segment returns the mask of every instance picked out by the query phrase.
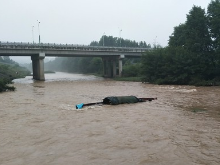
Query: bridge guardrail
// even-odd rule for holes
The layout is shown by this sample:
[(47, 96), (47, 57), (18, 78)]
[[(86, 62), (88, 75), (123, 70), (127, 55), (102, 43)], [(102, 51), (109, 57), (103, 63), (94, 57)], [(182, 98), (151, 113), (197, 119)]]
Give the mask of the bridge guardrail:
[(0, 40), (0, 50), (1, 48), (12, 49), (50, 49), (57, 50), (55, 49), (75, 50), (94, 51), (114, 51), (133, 52), (144, 52), (151, 49), (152, 48), (142, 48), (124, 47), (117, 47), (99, 46), (92, 46), (73, 44), (64, 44), (46, 43), (39, 43), (13, 42), (1, 42)]

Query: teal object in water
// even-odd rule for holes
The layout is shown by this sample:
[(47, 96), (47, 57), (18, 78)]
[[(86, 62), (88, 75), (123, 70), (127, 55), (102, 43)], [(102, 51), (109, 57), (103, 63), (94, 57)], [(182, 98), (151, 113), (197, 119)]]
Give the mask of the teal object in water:
[(126, 104), (141, 102), (156, 100), (158, 98), (138, 98), (135, 96), (110, 96), (112, 97), (108, 97), (104, 98), (102, 102), (91, 103), (83, 104), (84, 103), (78, 104), (76, 105), (76, 109), (81, 109), (85, 106), (98, 105), (106, 104), (111, 105), (113, 105), (123, 104), (128, 103)]
[(81, 104), (77, 104), (76, 107), (76, 109), (82, 109), (82, 108), (84, 104), (82, 102)]

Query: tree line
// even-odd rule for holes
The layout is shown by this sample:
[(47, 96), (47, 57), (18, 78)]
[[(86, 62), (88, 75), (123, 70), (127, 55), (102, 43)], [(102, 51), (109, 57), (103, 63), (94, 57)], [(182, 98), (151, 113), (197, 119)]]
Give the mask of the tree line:
[(145, 41), (136, 42), (134, 39), (132, 42), (132, 40), (120, 38), (118, 37), (109, 36), (103, 35), (100, 39), (99, 41), (92, 41), (90, 44), (90, 46), (102, 46), (119, 47), (134, 47), (147, 48), (151, 48), (151, 45), (146, 43)]
[(179, 25), (174, 28), (174, 32), (170, 37), (168, 45), (166, 48), (158, 49), (153, 50), (155, 51), (148, 52), (143, 56), (142, 61), (142, 68), (144, 80), (151, 83), (163, 84), (200, 85), (220, 85), (220, 0), (214, 0), (209, 3), (206, 13), (202, 8), (197, 6), (193, 6), (186, 18), (186, 22)]

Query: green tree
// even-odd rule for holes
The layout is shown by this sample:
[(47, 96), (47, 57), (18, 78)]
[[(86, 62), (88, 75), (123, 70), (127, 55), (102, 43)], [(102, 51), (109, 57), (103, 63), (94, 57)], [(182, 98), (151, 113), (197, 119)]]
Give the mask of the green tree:
[(208, 24), (210, 31), (211, 36), (213, 40), (213, 49), (219, 51), (220, 53), (220, 0), (212, 0), (210, 4), (208, 6), (207, 17), (208, 15)]
[(211, 50), (211, 38), (209, 32), (208, 25), (207, 27), (208, 21), (208, 20), (205, 13), (205, 10), (200, 7), (193, 6), (188, 15), (187, 14), (187, 19), (185, 23), (178, 26), (174, 28), (174, 32), (170, 37), (169, 42), (169, 46), (183, 46), (184, 48), (193, 52), (203, 52), (203, 51), (207, 52)]
[(169, 45), (170, 46), (175, 47), (180, 46), (184, 46), (184, 45), (186, 41), (186, 24), (181, 24), (178, 26), (174, 27), (174, 31), (170, 37), (168, 38), (170, 38), (168, 43)]
[(90, 44), (90, 46), (99, 46), (99, 42), (95, 41), (92, 41)]
[(139, 63), (136, 63), (132, 64), (125, 64), (123, 67), (122, 76), (125, 77), (135, 77), (140, 76), (141, 70), (141, 64)]
[(161, 49), (157, 49), (148, 52), (143, 56), (142, 61), (142, 69), (144, 77), (144, 81), (160, 84), (173, 84), (206, 85), (218, 85), (220, 82), (220, 55), (219, 51), (220, 21), (220, 0), (215, 0), (210, 3), (208, 10), (208, 14), (206, 16), (205, 10), (200, 7), (193, 6), (188, 15), (186, 22), (174, 28), (174, 31), (170, 37), (169, 42), (169, 46), (165, 48)]
[(205, 10), (200, 7), (193, 6), (193, 7), (187, 16), (186, 27), (186, 42), (184, 46), (188, 48), (190, 50), (195, 52), (202, 51), (210, 51), (211, 42), (211, 38), (209, 32), (207, 24), (208, 24), (208, 20), (205, 13)]
[(125, 39), (111, 36), (107, 36), (105, 35), (101, 37), (99, 41), (92, 41), (90, 44), (90, 46), (103, 46), (104, 43), (104, 46), (119, 47), (138, 47), (151, 48), (151, 45), (149, 44), (147, 45), (145, 41), (140, 41), (139, 43), (135, 41), (133, 41), (126, 39)]

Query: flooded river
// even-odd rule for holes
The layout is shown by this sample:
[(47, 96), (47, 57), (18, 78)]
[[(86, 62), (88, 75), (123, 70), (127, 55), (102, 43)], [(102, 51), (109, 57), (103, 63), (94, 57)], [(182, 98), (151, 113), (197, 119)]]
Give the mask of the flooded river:
[[(159, 165), (220, 165), (220, 87), (169, 86), (163, 86), (140, 83), (141, 82), (122, 82), (90, 76), (76, 74), (56, 73), (56, 74), (45, 74), (46, 82), (33, 81), (31, 77), (15, 80), (16, 92), (0, 93), (0, 165), (7, 165), (105, 165)], [(75, 109), (75, 105), (81, 103), (100, 102), (104, 98), (108, 96), (128, 96), (133, 95), (139, 97), (156, 97), (159, 99), (151, 102), (131, 104), (126, 104), (114, 106), (110, 105), (83, 107), (80, 111)]]

